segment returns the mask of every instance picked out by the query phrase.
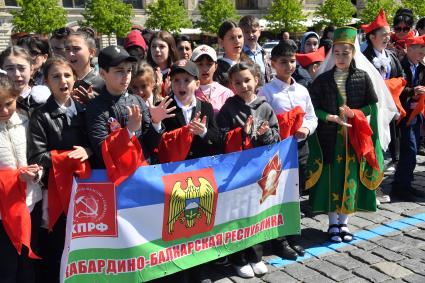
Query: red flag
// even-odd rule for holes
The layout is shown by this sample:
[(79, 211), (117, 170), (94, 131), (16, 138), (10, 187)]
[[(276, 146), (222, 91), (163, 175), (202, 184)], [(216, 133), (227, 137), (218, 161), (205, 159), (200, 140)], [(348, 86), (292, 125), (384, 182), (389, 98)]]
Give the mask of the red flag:
[(424, 108), (425, 104), (425, 94), (422, 94), (417, 101), (417, 104), (414, 110), (410, 113), (409, 118), (406, 124), (409, 126), (415, 116), (419, 114), (424, 112), (425, 110)]
[(192, 144), (193, 138), (193, 134), (189, 131), (189, 127), (187, 125), (168, 132), (165, 132), (162, 136), (158, 148), (158, 155), (161, 163), (176, 162), (185, 160), (188, 154)]
[(355, 114), (353, 118), (348, 118), (348, 123), (352, 125), (352, 127), (348, 127), (348, 132), (349, 140), (357, 156), (358, 160), (364, 157), (369, 165), (374, 169), (380, 171), (379, 165), (376, 156), (374, 145), (372, 139), (373, 132), (370, 126), (366, 117), (363, 112), (357, 109), (351, 109)]
[(243, 141), (243, 127), (239, 127), (232, 130), (228, 131), (226, 135), (225, 146), (225, 153), (229, 153), (238, 151), (242, 151), (244, 149), (249, 149), (253, 148), (250, 137), (249, 135), (245, 135), (245, 140)]
[(296, 107), (289, 111), (288, 112), (280, 113), (276, 115), (279, 123), (279, 131), (281, 140), (283, 140), (290, 136), (292, 136), (302, 125), (303, 120), (305, 113), (303, 109), (299, 106), (296, 106)]
[(80, 159), (69, 158), (68, 155), (73, 150), (52, 150), (51, 152), (52, 166), (50, 170), (48, 182), (48, 206), (49, 222), (48, 227), (50, 232), (54, 225), (62, 213), (67, 215), (70, 199), (74, 174), (81, 178), (88, 178), (90, 175), (91, 169), (88, 161), (81, 162)]
[(28, 257), (34, 259), (40, 259), (32, 250), (30, 245), (31, 239), (31, 219), (29, 210), (26, 204), (26, 188), (27, 184), (19, 180), (19, 170), (0, 170), (0, 211), (4, 228), (8, 236), (19, 255), (21, 255), (22, 249), (22, 245), (25, 245), (29, 249)]
[(398, 110), (400, 114), (400, 116), (397, 122), (399, 123), (406, 115), (406, 112), (401, 103), (399, 97), (405, 86), (406, 86), (407, 82), (404, 78), (400, 77), (398, 78), (393, 78), (386, 80), (384, 80), (386, 85), (390, 92)]
[(130, 139), (127, 128), (120, 128), (120, 129), (112, 132), (105, 140), (102, 144), (101, 147), (103, 159), (105, 163), (107, 174), (110, 180), (117, 186), (135, 172), (138, 167), (149, 165), (145, 158), (140, 144), (136, 136), (134, 136)]

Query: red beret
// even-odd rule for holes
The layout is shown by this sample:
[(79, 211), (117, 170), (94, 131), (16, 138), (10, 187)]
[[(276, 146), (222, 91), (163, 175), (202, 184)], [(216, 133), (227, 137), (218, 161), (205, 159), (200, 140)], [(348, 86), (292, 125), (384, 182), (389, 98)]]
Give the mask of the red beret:
[(367, 34), (371, 32), (376, 29), (387, 26), (389, 26), (389, 25), (386, 18), (385, 13), (383, 9), (382, 8), (380, 12), (377, 16), (373, 22), (369, 24), (361, 25), (361, 27), (365, 32)]
[(323, 62), (325, 59), (325, 50), (324, 45), (317, 50), (317, 51), (305, 54), (301, 54), (297, 53), (296, 55), (296, 59), (300, 65), (304, 68), (305, 68), (312, 64), (316, 62)]
[(418, 45), (425, 46), (425, 35), (421, 35), (423, 36), (413, 37), (415, 38), (410, 38), (405, 40), (406, 44), (407, 48), (408, 47), (412, 45)]

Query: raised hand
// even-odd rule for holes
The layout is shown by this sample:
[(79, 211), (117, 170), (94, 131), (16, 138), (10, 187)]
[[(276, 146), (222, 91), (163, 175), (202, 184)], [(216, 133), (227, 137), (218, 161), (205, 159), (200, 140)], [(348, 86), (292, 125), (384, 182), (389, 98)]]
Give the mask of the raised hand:
[(150, 105), (152, 104), (148, 101), (147, 103), (151, 117), (153, 123), (159, 123), (163, 120), (167, 118), (173, 117), (176, 115), (174, 114), (170, 113), (176, 109), (176, 106), (169, 108), (168, 107), (173, 100), (172, 98), (167, 96), (162, 100), (158, 106)]
[(130, 132), (135, 132), (141, 128), (142, 115), (139, 106), (134, 104), (130, 106), (126, 106), (128, 111), (128, 120), (127, 127)]
[(253, 118), (251, 114), (247, 119), (244, 126), (244, 132), (249, 135), (251, 132), (253, 124)]
[(195, 135), (201, 135), (207, 131), (206, 124), (207, 121), (206, 116), (202, 117), (202, 120), (200, 117), (201, 113), (199, 112), (197, 112), (194, 118), (188, 125), (190, 132)]
[(88, 103), (89, 101), (95, 97), (94, 93), (93, 92), (92, 86), (89, 86), (88, 89), (86, 89), (82, 86), (80, 84), (80, 86), (72, 91), (72, 97), (77, 101), (84, 104)]
[(258, 135), (256, 136), (261, 136), (263, 135), (270, 129), (268, 121), (263, 121), (257, 130), (256, 134)]

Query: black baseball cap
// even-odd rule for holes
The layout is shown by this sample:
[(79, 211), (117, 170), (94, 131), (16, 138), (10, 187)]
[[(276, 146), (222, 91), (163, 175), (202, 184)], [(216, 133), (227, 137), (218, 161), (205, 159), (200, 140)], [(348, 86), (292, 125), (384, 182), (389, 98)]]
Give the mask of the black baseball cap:
[(199, 72), (197, 67), (196, 64), (191, 61), (185, 60), (180, 60), (176, 62), (171, 66), (170, 77), (171, 77), (175, 74), (182, 71), (185, 72), (194, 77), (197, 79), (199, 78)]
[(100, 68), (105, 69), (112, 67), (118, 66), (121, 63), (125, 61), (132, 62), (137, 62), (136, 58), (131, 56), (124, 48), (125, 47), (115, 45), (111, 45), (101, 50), (98, 56), (98, 64)]

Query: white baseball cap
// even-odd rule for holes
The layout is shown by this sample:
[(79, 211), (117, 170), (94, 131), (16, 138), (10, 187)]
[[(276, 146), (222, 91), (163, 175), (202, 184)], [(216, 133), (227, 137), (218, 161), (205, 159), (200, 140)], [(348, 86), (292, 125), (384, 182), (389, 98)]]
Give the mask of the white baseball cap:
[(195, 62), (199, 57), (203, 55), (207, 55), (215, 62), (217, 62), (217, 55), (215, 50), (211, 47), (207, 45), (201, 45), (199, 46), (193, 50), (191, 58), (191, 61)]

